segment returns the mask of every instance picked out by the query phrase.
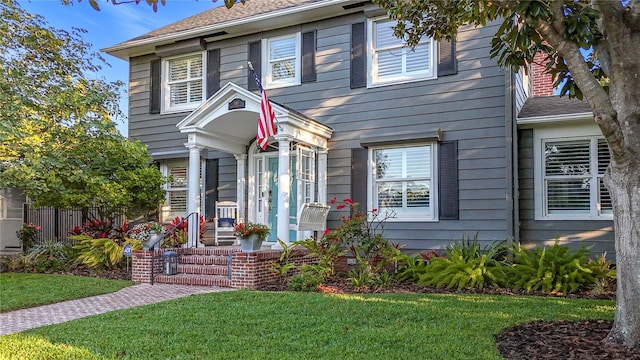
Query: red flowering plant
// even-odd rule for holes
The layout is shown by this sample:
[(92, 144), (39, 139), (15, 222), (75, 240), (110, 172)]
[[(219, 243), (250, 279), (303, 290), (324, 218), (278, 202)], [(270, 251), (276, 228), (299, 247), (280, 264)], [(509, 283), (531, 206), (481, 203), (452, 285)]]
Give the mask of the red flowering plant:
[(38, 239), (40, 230), (41, 230), (41, 226), (30, 223), (24, 223), (22, 229), (15, 232), (22, 246), (23, 253), (27, 253), (29, 249), (33, 247), (36, 243), (37, 239)]
[[(188, 242), (189, 221), (188, 218), (180, 217), (176, 217), (165, 227), (167, 228), (166, 235), (161, 244), (161, 248), (171, 248), (178, 247)], [(208, 220), (201, 215), (199, 221), (199, 238), (201, 238), (207, 230), (205, 226)]]
[(120, 227), (116, 227), (112, 221), (108, 219), (95, 219), (86, 221), (80, 226), (77, 225), (68, 232), (71, 235), (77, 236), (78, 235), (86, 235), (95, 239), (103, 239), (105, 238), (110, 239), (117, 243), (122, 243), (128, 231), (128, 227), (125, 221)]
[(248, 223), (237, 223), (234, 227), (234, 235), (239, 238), (247, 238), (251, 235), (257, 235), (260, 240), (265, 240), (270, 231), (269, 227), (265, 225), (256, 223), (246, 222)]
[[(349, 198), (344, 198), (342, 202), (336, 206), (336, 210), (341, 210), (346, 209), (350, 210), (349, 215), (341, 215), (341, 225), (335, 229), (327, 232), (325, 236), (337, 238), (356, 255), (360, 254), (367, 258), (374, 259), (384, 249), (390, 245), (383, 235), (385, 223), (389, 219), (395, 217), (394, 211), (380, 213), (377, 208), (370, 211), (361, 211), (358, 204)], [(331, 206), (336, 203), (336, 197), (330, 201)]]
[[(336, 205), (336, 210), (349, 210), (349, 214), (341, 216), (341, 223), (337, 228), (325, 232), (324, 238), (341, 244), (342, 248), (348, 249), (356, 259), (357, 265), (349, 274), (351, 282), (358, 287), (379, 286), (380, 279), (388, 279), (392, 276), (387, 271), (393, 265), (400, 254), (400, 247), (389, 242), (383, 237), (384, 227), (387, 220), (395, 216), (394, 211), (380, 212), (376, 208), (369, 211), (362, 211), (356, 202), (349, 198), (344, 198), (340, 204)], [(334, 197), (330, 202), (331, 206), (337, 202)]]

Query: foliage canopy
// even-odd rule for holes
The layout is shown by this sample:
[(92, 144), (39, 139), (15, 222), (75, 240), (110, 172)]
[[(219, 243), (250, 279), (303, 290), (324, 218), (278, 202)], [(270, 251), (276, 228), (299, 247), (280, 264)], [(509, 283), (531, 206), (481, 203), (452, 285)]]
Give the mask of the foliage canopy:
[(11, 0), (2, 2), (0, 6), (3, 21), (0, 25), (0, 187), (19, 187), (38, 205), (47, 205), (65, 208), (98, 206), (106, 217), (111, 217), (121, 209), (133, 214), (155, 209), (165, 196), (161, 186), (165, 180), (157, 168), (150, 165), (151, 161), (145, 146), (128, 140), (117, 131), (113, 120), (123, 117), (118, 106), (120, 82), (110, 83), (96, 77), (104, 61), (99, 54), (90, 52), (90, 45), (80, 39), (85, 30), (75, 29), (71, 32), (50, 28), (42, 17), (25, 12), (18, 3)]

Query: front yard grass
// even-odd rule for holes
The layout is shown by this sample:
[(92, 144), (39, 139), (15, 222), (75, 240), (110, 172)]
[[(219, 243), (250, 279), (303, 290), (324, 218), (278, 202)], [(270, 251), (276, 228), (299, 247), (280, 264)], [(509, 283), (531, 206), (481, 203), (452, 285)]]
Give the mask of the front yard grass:
[(541, 320), (613, 319), (615, 303), (611, 301), (525, 296), (504, 296), (453, 294), (335, 294), (247, 291), (243, 290), (199, 295), (95, 316), (0, 337), (0, 359), (301, 359), (502, 359), (495, 346), (494, 336), (504, 328), (520, 323)]
[(0, 273), (0, 313), (26, 308), (86, 297), (114, 292), (134, 283), (130, 281), (114, 280), (99, 278), (66, 275), (24, 273)]

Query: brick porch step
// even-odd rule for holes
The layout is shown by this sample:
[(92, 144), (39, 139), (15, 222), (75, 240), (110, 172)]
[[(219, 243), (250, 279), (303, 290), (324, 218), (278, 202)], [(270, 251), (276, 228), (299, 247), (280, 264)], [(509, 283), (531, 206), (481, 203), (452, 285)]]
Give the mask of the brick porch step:
[(156, 275), (156, 283), (185, 285), (200, 286), (208, 286), (231, 287), (231, 283), (227, 276), (194, 274), (184, 274), (180, 273), (175, 275)]
[(174, 275), (166, 275), (158, 274), (155, 278), (155, 282), (160, 283), (190, 285), (230, 287), (229, 268), (230, 255), (241, 250), (239, 247), (207, 247), (203, 248), (175, 249), (178, 253), (178, 274)]

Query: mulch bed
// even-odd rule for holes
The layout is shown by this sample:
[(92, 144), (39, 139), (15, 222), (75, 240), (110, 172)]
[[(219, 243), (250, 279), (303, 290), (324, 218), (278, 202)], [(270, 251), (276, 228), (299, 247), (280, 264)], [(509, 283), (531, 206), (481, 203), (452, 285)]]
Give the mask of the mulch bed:
[[(640, 360), (640, 348), (631, 348), (620, 345), (602, 343), (612, 326), (612, 321), (595, 320), (593, 321), (563, 321), (553, 322), (537, 321), (532, 323), (522, 324), (506, 329), (496, 336), (496, 346), (504, 358), (510, 360), (542, 360), (550, 359), (593, 360), (597, 359), (624, 360)], [(485, 289), (458, 290), (427, 287), (422, 287), (409, 283), (398, 284), (380, 291), (373, 291), (369, 289), (356, 289), (343, 279), (338, 279), (319, 286), (318, 291), (324, 293), (365, 293), (376, 292), (413, 293), (449, 293), (513, 295), (562, 296), (543, 293), (530, 293), (491, 288)], [(578, 294), (573, 294), (561, 297), (574, 298), (605, 299), (615, 300), (615, 292), (598, 293), (585, 292)], [(267, 285), (257, 290), (266, 291), (282, 291), (287, 290), (286, 285)]]

